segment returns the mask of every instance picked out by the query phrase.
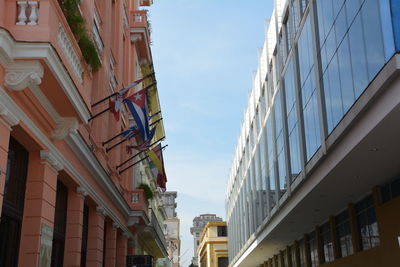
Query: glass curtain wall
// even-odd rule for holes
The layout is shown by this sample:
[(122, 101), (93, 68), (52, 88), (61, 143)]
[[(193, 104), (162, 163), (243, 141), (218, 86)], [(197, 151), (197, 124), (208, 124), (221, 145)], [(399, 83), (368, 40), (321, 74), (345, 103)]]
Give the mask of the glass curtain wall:
[(306, 19), (299, 38), (298, 43), (299, 71), (300, 75), (300, 83), (302, 100), (303, 108), (302, 106), (304, 121), (305, 140), (307, 161), (312, 157), (320, 146), (321, 142), (319, 118), (317, 94), (314, 70), (313, 42), (310, 16), (308, 15)]
[(278, 177), (279, 194), (279, 198), (285, 193), (287, 188), (286, 179), (286, 163), (285, 159), (284, 140), (283, 122), (282, 112), (281, 91), (280, 88), (276, 95), (274, 103), (275, 125), (275, 141), (277, 153), (276, 158), (278, 169), (277, 177)]
[(389, 23), (383, 16), (390, 17), (390, 13), (385, 14), (388, 4), (386, 0), (318, 0), (317, 4), (319, 39), (320, 45), (319, 52), (321, 60), (322, 76), (326, 107), (328, 134), (332, 131), (385, 64), (388, 59), (388, 55), (393, 55), (394, 51), (393, 39), (392, 35), (384, 35), (383, 26)]
[(272, 137), (272, 123), (271, 118), (273, 114), (271, 112), (267, 120), (265, 129), (266, 133), (267, 147), (267, 152), (268, 150), (267, 157), (268, 163), (267, 170), (268, 180), (267, 178), (268, 184), (268, 189), (269, 193), (268, 197), (269, 207), (271, 210), (276, 204), (276, 193), (275, 168), (274, 153), (273, 149), (274, 145)]
[(290, 167), (291, 171), (289, 175), (290, 182), (293, 182), (297, 176), (301, 171), (300, 138), (299, 133), (298, 120), (297, 107), (296, 94), (295, 79), (293, 62), (293, 58), (290, 58), (288, 64), (286, 71), (284, 75), (284, 79), (286, 102), (286, 112), (288, 128), (289, 149), (290, 153)]

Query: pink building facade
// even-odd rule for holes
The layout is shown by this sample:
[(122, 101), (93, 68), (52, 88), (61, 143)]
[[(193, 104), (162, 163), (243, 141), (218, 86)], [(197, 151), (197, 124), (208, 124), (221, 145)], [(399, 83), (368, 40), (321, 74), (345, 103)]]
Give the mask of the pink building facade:
[[(150, 45), (150, 34), (144, 6), (152, 5), (152, 1), (98, 0), (77, 1), (79, 12), (85, 20), (85, 28), (98, 56), (101, 67), (88, 64), (85, 53), (91, 53), (80, 46), (77, 35), (73, 33), (61, 6), (65, 1), (48, 0), (30, 1), (0, 0), (0, 211), (1, 215), (0, 234), (0, 266), (108, 266), (126, 266), (126, 255), (151, 254), (157, 258), (166, 256), (166, 251), (153, 214), (149, 213), (148, 204), (142, 189), (137, 189), (137, 174), (134, 167), (120, 174), (116, 166), (130, 157), (123, 144), (106, 151), (121, 138), (105, 145), (102, 143), (131, 126), (128, 110), (121, 109), (121, 118), (117, 121), (111, 113), (107, 112), (90, 121), (91, 117), (108, 107), (108, 100), (92, 108), (92, 104), (142, 77), (145, 71), (142, 66), (152, 64)], [(158, 129), (155, 138), (161, 138), (163, 134), (162, 124)], [(145, 249), (139, 245), (139, 239), (148, 245)], [(152, 120), (161, 118), (160, 114)]]

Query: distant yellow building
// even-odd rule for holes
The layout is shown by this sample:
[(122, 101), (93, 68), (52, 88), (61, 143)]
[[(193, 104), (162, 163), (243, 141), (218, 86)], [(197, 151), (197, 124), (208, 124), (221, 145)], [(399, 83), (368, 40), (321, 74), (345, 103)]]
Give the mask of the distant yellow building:
[(199, 267), (228, 267), (228, 247), (227, 226), (226, 222), (209, 222), (204, 228), (200, 239), (200, 243), (197, 251), (199, 263)]

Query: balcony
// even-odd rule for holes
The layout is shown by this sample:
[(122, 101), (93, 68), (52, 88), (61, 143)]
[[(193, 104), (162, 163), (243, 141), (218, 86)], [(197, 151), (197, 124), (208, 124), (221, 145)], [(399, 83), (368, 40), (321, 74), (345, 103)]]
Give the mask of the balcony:
[(17, 40), (37, 42), (50, 42), (66, 64), (67, 68), (76, 84), (82, 84), (83, 78), (84, 67), (82, 63), (84, 60), (78, 44), (73, 35), (62, 11), (57, 1), (44, 0), (38, 1), (23, 1), (7, 2), (8, 8), (11, 14), (15, 14), (15, 18), (9, 17), (7, 28), (9, 28)]
[(139, 6), (151, 6), (153, 4), (153, 0), (140, 0), (139, 4), (141, 5)]
[(148, 211), (148, 202), (144, 195), (144, 190), (142, 189), (134, 189), (136, 190), (132, 190), (130, 194), (131, 198), (129, 202), (128, 202), (132, 210), (142, 210), (146, 212), (147, 215)]
[(152, 210), (150, 213), (150, 221), (148, 225), (144, 227), (140, 227), (138, 233), (142, 241), (146, 243), (146, 247), (150, 248), (150, 254), (156, 258), (164, 258), (168, 256), (167, 249), (167, 245), (165, 237), (161, 227), (156, 216)]
[(0, 26), (6, 29), (8, 34), (12, 36), (13, 44), (11, 58), (13, 61), (24, 60), (34, 60), (40, 62), (44, 70), (43, 80), (39, 83), (42, 93), (48, 98), (47, 100), (59, 114), (62, 117), (80, 117), (83, 121), (87, 120), (90, 115), (88, 111), (90, 104), (90, 99), (87, 90), (84, 89), (88, 83), (85, 77), (89, 77), (89, 71), (77, 42), (57, 1), (51, 0), (29, 1), (12, 1), (5, 1), (5, 10), (7, 10)]
[(150, 36), (150, 29), (147, 17), (147, 10), (135, 10), (130, 12), (129, 20), (129, 24), (131, 36), (131, 40), (136, 46), (138, 53), (140, 59), (151, 59), (150, 44), (151, 43)]

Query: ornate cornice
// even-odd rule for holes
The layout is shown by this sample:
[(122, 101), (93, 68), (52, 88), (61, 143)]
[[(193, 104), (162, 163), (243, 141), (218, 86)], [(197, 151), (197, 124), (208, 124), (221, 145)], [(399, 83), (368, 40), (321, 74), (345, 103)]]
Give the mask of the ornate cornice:
[(85, 198), (88, 194), (87, 190), (83, 187), (77, 187), (76, 190), (77, 194), (82, 197)]
[(28, 87), (32, 86), (36, 86), (40, 84), (42, 80), (44, 72), (43, 68), (39, 61), (16, 61), (16, 62), (5, 68), (5, 85), (8, 89), (18, 91), (23, 90)]
[(96, 208), (96, 212), (104, 216), (104, 217), (107, 216), (107, 213), (104, 207), (102, 206), (97, 206)]
[(76, 133), (78, 129), (79, 125), (78, 121), (76, 118), (72, 117), (67, 117), (65, 118), (60, 118), (56, 125), (56, 127), (53, 132), (52, 135), (52, 139), (59, 140), (61, 140), (65, 138), (71, 133)]
[(130, 237), (129, 233), (125, 232), (124, 233), (123, 231), (122, 236), (124, 239), (129, 239)]
[(62, 163), (56, 159), (56, 157), (49, 151), (45, 150), (41, 150), (40, 152), (40, 156), (41, 160), (47, 163), (51, 166), (57, 171), (59, 171), (63, 169), (64, 167)]
[(0, 101), (0, 118), (1, 118), (8, 124), (7, 126), (11, 127), (17, 125), (19, 122), (20, 121), (18, 117), (12, 112), (3, 104)]

